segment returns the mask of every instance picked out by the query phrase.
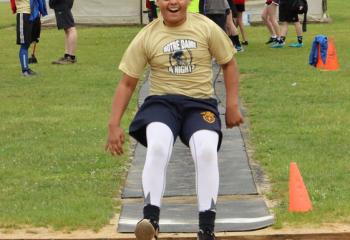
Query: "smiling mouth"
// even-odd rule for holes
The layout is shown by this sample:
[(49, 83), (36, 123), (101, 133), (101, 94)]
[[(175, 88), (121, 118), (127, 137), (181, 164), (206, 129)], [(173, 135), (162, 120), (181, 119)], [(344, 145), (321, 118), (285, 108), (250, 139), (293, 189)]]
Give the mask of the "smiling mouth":
[(180, 10), (178, 9), (168, 9), (169, 12), (174, 13), (176, 13)]

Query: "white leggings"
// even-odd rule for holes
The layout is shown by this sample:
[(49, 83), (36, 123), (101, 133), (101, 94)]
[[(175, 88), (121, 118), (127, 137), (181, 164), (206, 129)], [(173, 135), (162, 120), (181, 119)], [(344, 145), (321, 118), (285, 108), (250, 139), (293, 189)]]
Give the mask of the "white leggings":
[[(160, 122), (153, 122), (147, 126), (146, 130), (147, 142), (148, 145), (147, 150), (146, 159), (142, 175), (142, 185), (146, 204), (151, 204), (160, 207), (166, 183), (166, 170), (173, 148), (174, 140), (172, 131), (168, 126)], [(199, 130), (192, 135), (189, 142), (192, 156), (195, 164), (196, 174), (196, 186), (199, 211), (211, 210), (215, 211), (215, 206), (217, 199), (219, 184), (219, 176), (217, 150), (218, 140), (218, 135), (215, 131), (205, 130)]]

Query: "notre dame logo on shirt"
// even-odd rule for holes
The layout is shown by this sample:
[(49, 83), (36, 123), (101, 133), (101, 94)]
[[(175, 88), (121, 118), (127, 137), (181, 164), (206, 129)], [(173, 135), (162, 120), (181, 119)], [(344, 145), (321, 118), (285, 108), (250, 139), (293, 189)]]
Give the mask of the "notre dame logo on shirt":
[(204, 112), (201, 113), (201, 114), (203, 118), (206, 122), (211, 123), (211, 124), (215, 122), (215, 116), (212, 112), (208, 111)]
[(195, 64), (192, 64), (193, 59), (191, 49), (196, 49), (197, 47), (197, 42), (194, 41), (189, 39), (180, 39), (166, 44), (163, 48), (163, 52), (169, 54), (169, 63), (170, 65), (168, 69), (169, 72), (176, 75), (181, 74), (185, 74), (192, 73), (195, 68)]

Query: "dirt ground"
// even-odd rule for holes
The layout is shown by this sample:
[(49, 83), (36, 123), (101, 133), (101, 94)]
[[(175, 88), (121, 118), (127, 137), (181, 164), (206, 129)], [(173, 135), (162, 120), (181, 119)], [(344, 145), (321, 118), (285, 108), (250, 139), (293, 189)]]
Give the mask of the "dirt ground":
[[(74, 239), (72, 240), (85, 239), (89, 240), (96, 239), (114, 239), (118, 240), (131, 239), (135, 238), (133, 234), (125, 234), (117, 233), (116, 228), (117, 220), (119, 216), (117, 216), (111, 220), (110, 224), (106, 226), (99, 231), (95, 232), (88, 230), (80, 230), (69, 232), (65, 232), (55, 231), (51, 229), (43, 228), (6, 229), (0, 229), (0, 240), (14, 240), (25, 239), (36, 240), (51, 239), (49, 240), (58, 239)], [(339, 240), (346, 239), (350, 239), (350, 224), (326, 224), (319, 227), (289, 228), (290, 227), (279, 229), (267, 228), (259, 230), (246, 232), (233, 232), (217, 233), (216, 236), (220, 239), (305, 239), (300, 237), (296, 238), (292, 236), (303, 235), (315, 235), (314, 239), (328, 239), (322, 237), (315, 237), (323, 234), (331, 234), (342, 236)], [(178, 234), (160, 234), (159, 239), (195, 239), (195, 234)], [(287, 238), (279, 238), (279, 237), (291, 235)], [(308, 240), (312, 238), (304, 238)], [(331, 238), (335, 240), (339, 238)], [(278, 237), (274, 238), (274, 236), (280, 236)]]

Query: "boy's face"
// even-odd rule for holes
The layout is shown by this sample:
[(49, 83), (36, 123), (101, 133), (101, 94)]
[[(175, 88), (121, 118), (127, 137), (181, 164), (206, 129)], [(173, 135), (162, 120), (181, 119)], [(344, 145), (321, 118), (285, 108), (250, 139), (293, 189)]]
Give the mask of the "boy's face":
[(157, 0), (156, 2), (159, 7), (165, 23), (167, 26), (172, 27), (178, 26), (185, 22), (186, 18), (187, 10), (190, 0)]

